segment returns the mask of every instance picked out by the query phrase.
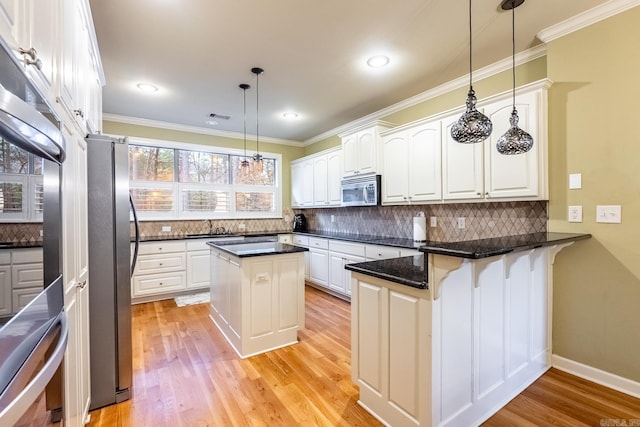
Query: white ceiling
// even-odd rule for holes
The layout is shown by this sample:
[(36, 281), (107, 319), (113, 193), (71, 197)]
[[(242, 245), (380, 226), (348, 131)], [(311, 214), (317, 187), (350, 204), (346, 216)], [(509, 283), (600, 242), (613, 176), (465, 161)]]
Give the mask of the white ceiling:
[[(259, 136), (286, 140), (303, 141), (468, 73), (468, 2), (464, 0), (226, 0), (90, 0), (106, 81), (103, 94), (104, 113), (233, 132), (243, 133), (243, 98), (239, 83), (249, 83), (252, 87), (247, 92), (247, 133), (256, 134), (256, 76), (249, 71), (255, 65), (266, 69), (259, 82)], [(500, 0), (473, 0), (473, 54), (474, 70), (511, 56), (511, 13), (500, 10)], [(602, 3), (607, 0), (529, 0), (516, 9), (517, 51), (525, 50), (540, 43), (535, 36), (539, 31)], [(371, 69), (365, 66), (366, 57), (381, 53), (391, 56), (391, 64), (383, 69)], [(150, 82), (161, 88), (156, 94), (144, 94), (135, 87), (137, 82)], [(218, 126), (205, 125), (209, 112), (231, 116), (231, 120), (218, 120)], [(300, 116), (295, 121), (284, 120), (281, 115), (286, 111), (296, 111)]]

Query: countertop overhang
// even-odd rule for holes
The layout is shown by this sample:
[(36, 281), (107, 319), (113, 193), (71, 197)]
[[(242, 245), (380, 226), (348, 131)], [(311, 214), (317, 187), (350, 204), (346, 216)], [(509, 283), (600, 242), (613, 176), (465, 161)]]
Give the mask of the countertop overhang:
[(273, 255), (298, 253), (307, 251), (309, 249), (277, 242), (251, 242), (243, 243), (242, 241), (222, 242), (213, 242), (209, 241), (207, 245), (225, 252), (240, 258), (249, 257)]
[(345, 265), (345, 269), (355, 272), (398, 283), (420, 289), (428, 289), (428, 280), (427, 255), (421, 254), (419, 255), (358, 263)]

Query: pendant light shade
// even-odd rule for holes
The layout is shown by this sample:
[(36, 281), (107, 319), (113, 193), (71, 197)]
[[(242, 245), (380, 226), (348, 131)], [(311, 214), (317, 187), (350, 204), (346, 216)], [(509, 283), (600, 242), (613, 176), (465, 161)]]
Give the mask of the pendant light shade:
[(504, 0), (501, 6), (503, 10), (507, 10), (511, 9), (512, 13), (512, 72), (513, 88), (512, 97), (513, 109), (509, 120), (510, 124), (510, 128), (498, 140), (496, 146), (497, 150), (500, 154), (509, 155), (522, 154), (528, 152), (533, 147), (534, 141), (530, 134), (518, 127), (518, 123), (519, 119), (515, 101), (515, 17), (515, 8), (522, 4), (525, 0)]
[(242, 83), (238, 86), (243, 90), (243, 100), (244, 122), (244, 156), (242, 161), (240, 165), (243, 175), (249, 175), (250, 169), (250, 164), (247, 159), (246, 146), (246, 90), (250, 88), (250, 85)]
[(490, 119), (476, 109), (477, 99), (472, 84), (472, 19), (471, 0), (469, 0), (469, 74), (470, 81), (466, 102), (466, 110), (455, 124), (451, 127), (451, 136), (456, 142), (466, 144), (481, 142), (490, 136), (493, 127)]
[(263, 157), (259, 151), (259, 76), (264, 72), (263, 68), (255, 67), (251, 69), (252, 73), (256, 74), (256, 152), (253, 157), (253, 161), (254, 169), (257, 173), (263, 173)]

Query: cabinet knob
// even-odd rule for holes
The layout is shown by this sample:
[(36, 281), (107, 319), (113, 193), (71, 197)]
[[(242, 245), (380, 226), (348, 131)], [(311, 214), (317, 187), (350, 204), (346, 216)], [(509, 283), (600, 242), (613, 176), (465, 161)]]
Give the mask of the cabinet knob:
[(159, 263), (159, 266), (163, 266), (163, 263)]
[(74, 110), (74, 113), (78, 116), (82, 118), (84, 118), (84, 113), (82, 109), (78, 109)]
[(82, 282), (77, 283), (76, 287), (80, 289), (84, 289), (86, 287), (87, 283), (87, 281), (85, 280)]
[(23, 55), (23, 58), (26, 65), (34, 65), (38, 70), (42, 70), (42, 62), (37, 56), (37, 51), (32, 46), (29, 50), (19, 47), (19, 53)]
[(491, 197), (490, 196), (489, 192), (485, 192), (485, 196), (487, 197)]
[(158, 250), (160, 251), (164, 248), (161, 247), (159, 247)]
[(163, 284), (163, 282), (161, 282), (160, 281), (159, 286), (162, 286)]
[(481, 196), (481, 193), (479, 192), (475, 193), (479, 196)]

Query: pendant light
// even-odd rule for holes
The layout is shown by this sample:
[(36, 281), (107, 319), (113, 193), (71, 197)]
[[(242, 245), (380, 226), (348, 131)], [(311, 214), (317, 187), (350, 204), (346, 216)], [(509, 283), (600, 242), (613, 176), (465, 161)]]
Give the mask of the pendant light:
[(530, 134), (518, 127), (518, 123), (519, 119), (515, 101), (515, 87), (516, 89), (515, 75), (515, 8), (524, 3), (524, 0), (504, 0), (501, 6), (503, 10), (507, 10), (511, 9), (512, 13), (512, 71), (513, 89), (512, 96), (513, 108), (510, 119), (510, 127), (505, 134), (500, 137), (497, 142), (496, 147), (499, 153), (505, 155), (512, 155), (526, 153), (532, 148), (534, 141)]
[(250, 163), (247, 159), (246, 144), (246, 90), (250, 88), (250, 85), (242, 83), (238, 86), (243, 90), (243, 99), (244, 121), (244, 156), (242, 161), (240, 165), (242, 172), (245, 176), (249, 175), (250, 169)]
[(451, 127), (451, 136), (456, 142), (465, 144), (478, 143), (488, 138), (492, 131), (492, 123), (489, 118), (476, 109), (477, 99), (472, 84), (473, 80), (472, 75), (472, 15), (471, 0), (469, 0), (469, 81), (469, 89), (466, 101), (466, 110), (455, 124)]
[(251, 69), (252, 73), (256, 74), (256, 152), (253, 157), (253, 162), (254, 170), (258, 173), (263, 173), (263, 157), (259, 151), (259, 76), (264, 72), (263, 68), (255, 67)]

